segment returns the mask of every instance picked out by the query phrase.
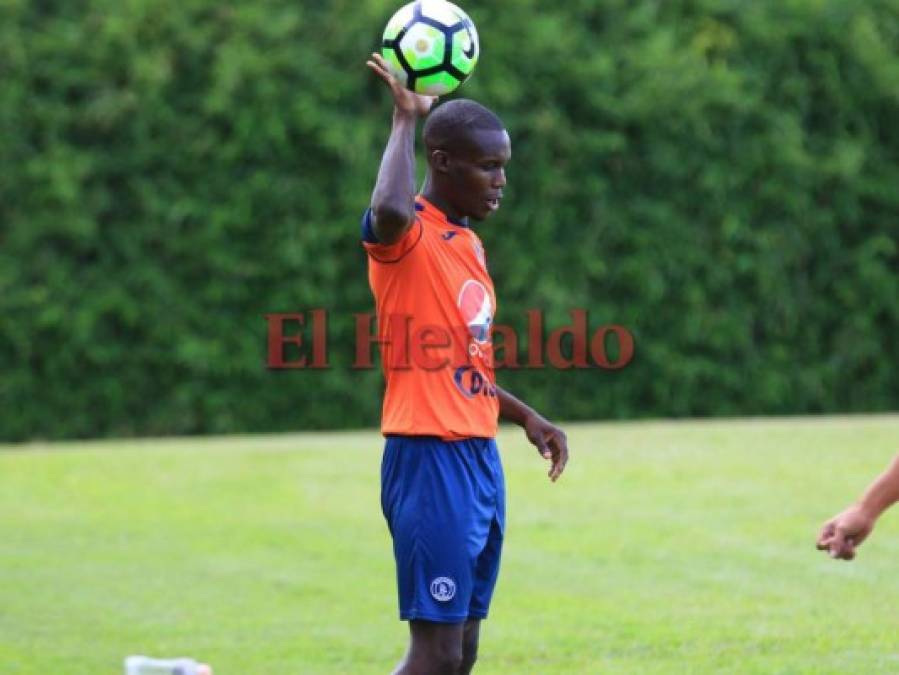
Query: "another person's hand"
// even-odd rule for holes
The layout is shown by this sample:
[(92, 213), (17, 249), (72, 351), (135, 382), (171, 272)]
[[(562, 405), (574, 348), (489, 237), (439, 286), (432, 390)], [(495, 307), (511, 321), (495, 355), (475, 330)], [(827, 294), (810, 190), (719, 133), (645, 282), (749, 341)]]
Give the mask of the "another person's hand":
[(556, 481), (565, 469), (569, 456), (566, 434), (560, 429), (538, 414), (534, 413), (528, 417), (524, 428), (528, 439), (537, 449), (544, 458), (551, 461), (551, 466), (548, 475), (552, 481)]
[(817, 549), (827, 551), (832, 558), (847, 560), (852, 560), (855, 556), (855, 549), (863, 542), (873, 529), (876, 517), (859, 505), (853, 505), (827, 522), (822, 528), (817, 540)]
[(403, 113), (425, 117), (438, 97), (417, 94), (405, 88), (390, 72), (386, 61), (379, 53), (372, 53), (371, 58), (365, 63), (369, 68), (388, 84), (391, 90), (394, 100), (396, 110)]

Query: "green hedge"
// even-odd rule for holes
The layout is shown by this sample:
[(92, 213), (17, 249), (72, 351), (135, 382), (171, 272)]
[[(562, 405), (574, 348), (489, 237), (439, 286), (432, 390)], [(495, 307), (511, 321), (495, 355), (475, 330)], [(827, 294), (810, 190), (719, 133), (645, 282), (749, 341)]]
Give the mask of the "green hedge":
[[(395, 5), (379, 0), (212, 2), (208, 0), (97, 0), (63, 3), (11, 0), (0, 4), (0, 439), (333, 428), (377, 424), (380, 403), (381, 373), (353, 371), (353, 313), (372, 310), (357, 222), (369, 196), (389, 126), (390, 98), (362, 65)], [(507, 0), (466, 5), (481, 33), (482, 56), (477, 73), (459, 92), (490, 105), (505, 119), (514, 143), (504, 209), (481, 229), (501, 301), (498, 321), (524, 328), (527, 308), (544, 308), (550, 328), (564, 324), (572, 307), (588, 308), (592, 325), (623, 323), (635, 335), (635, 361), (622, 371), (506, 371), (499, 382), (554, 417), (567, 419), (889, 410), (899, 407), (899, 6), (895, 0), (571, 0), (565, 3)], [(270, 372), (266, 367), (266, 313), (315, 309), (329, 308), (331, 370)]]

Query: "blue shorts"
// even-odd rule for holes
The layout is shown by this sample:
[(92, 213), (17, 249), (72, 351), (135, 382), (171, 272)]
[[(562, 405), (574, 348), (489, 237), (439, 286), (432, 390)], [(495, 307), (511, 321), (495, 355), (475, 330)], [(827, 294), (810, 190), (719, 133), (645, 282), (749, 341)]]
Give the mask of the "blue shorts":
[(389, 436), (386, 441), (382, 465), (382, 509), (393, 539), (401, 619), (453, 623), (486, 618), (498, 574), (505, 522), (505, 492), (503, 472), (497, 447), (493, 439), (477, 438), (448, 442), (435, 437), (409, 436)]

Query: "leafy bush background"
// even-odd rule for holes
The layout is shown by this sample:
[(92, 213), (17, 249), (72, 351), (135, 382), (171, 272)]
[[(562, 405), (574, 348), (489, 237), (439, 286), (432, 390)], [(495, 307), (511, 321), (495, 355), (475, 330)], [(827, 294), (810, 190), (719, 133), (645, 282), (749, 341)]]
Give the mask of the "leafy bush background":
[[(362, 65), (396, 3), (371, 0), (214, 2), (207, 0), (0, 1), (0, 439), (334, 428), (378, 423), (381, 373), (353, 371), (353, 313), (372, 310), (358, 228), (389, 128), (390, 97)], [(501, 301), (497, 321), (524, 328), (526, 308), (544, 308), (549, 328), (564, 324), (572, 307), (589, 308), (592, 325), (623, 323), (636, 337), (636, 358), (624, 371), (505, 371), (499, 382), (556, 419), (890, 410), (899, 407), (899, 7), (895, 0), (570, 0), (566, 2), (463, 2), (482, 34), (482, 58), (474, 78), (459, 91), (498, 110), (514, 139), (505, 207), (481, 229)], [(267, 371), (265, 313), (317, 308), (330, 310), (330, 371)]]

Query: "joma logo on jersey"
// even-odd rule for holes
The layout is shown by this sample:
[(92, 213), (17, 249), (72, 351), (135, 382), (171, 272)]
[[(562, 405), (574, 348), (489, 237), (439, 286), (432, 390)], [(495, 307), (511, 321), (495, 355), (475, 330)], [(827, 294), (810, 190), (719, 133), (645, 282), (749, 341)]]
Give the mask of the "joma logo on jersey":
[(465, 398), (471, 399), (479, 395), (491, 397), (496, 397), (496, 387), (480, 372), (470, 365), (465, 365), (456, 369), (453, 375), (453, 379), (457, 388)]

